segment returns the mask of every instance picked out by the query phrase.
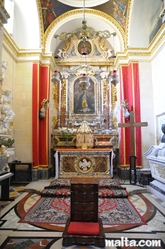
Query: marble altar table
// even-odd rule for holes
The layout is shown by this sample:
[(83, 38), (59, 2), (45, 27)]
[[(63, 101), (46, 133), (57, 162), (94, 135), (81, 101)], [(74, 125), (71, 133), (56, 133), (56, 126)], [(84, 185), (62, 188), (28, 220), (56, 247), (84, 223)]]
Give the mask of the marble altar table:
[(112, 149), (106, 148), (92, 148), (88, 149), (68, 148), (59, 148), (55, 150), (54, 158), (55, 156), (55, 167), (56, 173), (55, 178), (58, 179), (59, 177), (63, 177), (84, 176), (82, 177), (89, 176), (99, 176), (103, 177), (105, 176), (109, 176), (113, 177), (113, 163), (114, 153)]

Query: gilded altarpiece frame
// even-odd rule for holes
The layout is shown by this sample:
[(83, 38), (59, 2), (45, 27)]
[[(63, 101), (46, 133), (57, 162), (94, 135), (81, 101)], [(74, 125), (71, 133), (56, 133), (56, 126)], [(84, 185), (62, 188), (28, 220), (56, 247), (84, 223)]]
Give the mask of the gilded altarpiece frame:
[[(98, 72), (92, 72), (89, 78), (90, 85), (86, 91), (86, 93), (91, 103), (88, 110), (85, 108), (81, 108), (81, 111), (78, 107), (78, 102), (80, 102), (81, 96), (83, 93), (79, 85), (79, 80), (81, 76), (80, 72), (78, 71), (71, 71), (68, 78), (62, 78), (60, 83), (55, 84), (53, 91), (54, 106), (58, 114), (56, 118), (53, 123), (53, 130), (57, 127), (65, 127), (69, 128), (81, 125), (82, 121), (87, 120), (88, 124), (98, 129), (108, 129), (111, 127), (116, 129), (118, 127), (116, 126), (117, 120), (113, 118), (111, 120), (111, 114), (115, 108), (116, 100), (116, 87), (109, 83), (109, 79), (107, 78), (102, 79)], [(104, 122), (107, 122), (106, 126)]]
[(101, 122), (101, 116), (100, 109), (99, 107), (101, 103), (100, 96), (100, 85), (97, 80), (94, 76), (90, 76), (89, 78), (90, 85), (88, 89), (86, 91), (87, 101), (89, 101), (87, 104), (87, 108), (82, 108), (82, 98), (84, 93), (83, 92), (79, 86), (79, 80), (80, 76), (76, 76), (71, 82), (68, 82), (69, 87), (68, 88), (68, 98), (69, 96), (68, 103), (68, 121), (74, 125), (79, 125), (81, 124), (83, 120), (85, 120), (91, 125), (96, 125), (96, 124)]
[[(59, 91), (58, 125), (55, 128), (61, 127), (70, 128), (77, 128), (84, 120), (95, 129), (95, 132), (109, 134), (117, 131), (117, 120), (114, 116), (114, 111), (117, 99), (116, 86), (113, 87), (110, 81), (110, 72), (112, 63), (110, 58), (107, 55), (108, 51), (114, 49), (110, 43), (108, 48), (105, 47), (105, 42), (99, 38), (92, 40), (87, 40), (85, 43), (85, 48), (90, 50), (84, 54), (84, 43), (80, 40), (74, 38), (65, 42), (65, 46), (64, 48), (61, 42), (61, 48), (58, 47), (56, 62), (59, 69), (59, 75), (60, 76)], [(87, 94), (86, 101), (90, 100), (89, 104), (85, 103), (85, 108), (79, 108), (78, 104), (83, 93), (78, 80), (85, 74), (89, 79), (90, 85), (83, 91)]]

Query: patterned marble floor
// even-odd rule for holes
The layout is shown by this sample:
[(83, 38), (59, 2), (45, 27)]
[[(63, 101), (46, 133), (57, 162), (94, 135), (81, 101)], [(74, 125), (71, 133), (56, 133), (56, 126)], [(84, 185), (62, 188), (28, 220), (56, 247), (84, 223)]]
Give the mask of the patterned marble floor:
[[(45, 229), (27, 224), (18, 223), (19, 218), (15, 212), (14, 206), (28, 193), (26, 192), (21, 193), (19, 187), (16, 191), (17, 198), (13, 201), (5, 205), (1, 206), (0, 215), (1, 216), (0, 223), (0, 245), (2, 249), (13, 248), (29, 248), (27, 249), (33, 248), (37, 249), (44, 248), (58, 249), (65, 248), (62, 245), (62, 234), (63, 228), (62, 224), (56, 231), (49, 231)], [(147, 240), (160, 239), (165, 245), (165, 203), (156, 196), (147, 192), (141, 195), (148, 199), (151, 205), (143, 201), (143, 198), (136, 194), (129, 197), (133, 204), (137, 209), (142, 216), (146, 213), (150, 213), (149, 218), (146, 225), (141, 226), (132, 228), (121, 227), (119, 231), (115, 231), (115, 227), (111, 228), (104, 226), (106, 239), (113, 241), (121, 240), (121, 238), (136, 239), (143, 239)], [(52, 179), (47, 180), (42, 180), (28, 184), (25, 188), (28, 189), (35, 189), (40, 191), (45, 187), (43, 186), (48, 186)], [(26, 211), (35, 203), (39, 196), (34, 194), (30, 200), (29, 198), (26, 204)], [(136, 189), (140, 189), (144, 190), (144, 188), (140, 186), (133, 185), (129, 185), (124, 184), (128, 191), (129, 192)], [(93, 246), (71, 246), (66, 249), (73, 249), (98, 248)], [(108, 246), (104, 247), (107, 249), (112, 248), (117, 248), (117, 246)], [(8, 241), (8, 247), (5, 246)], [(161, 248), (165, 248), (163, 244)]]

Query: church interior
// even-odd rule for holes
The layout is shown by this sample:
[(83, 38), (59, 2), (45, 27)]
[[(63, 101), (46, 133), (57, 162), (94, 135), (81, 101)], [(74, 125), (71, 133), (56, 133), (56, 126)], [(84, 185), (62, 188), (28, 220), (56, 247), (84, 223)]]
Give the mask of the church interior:
[[(165, 60), (165, 0), (82, 0), (78, 1), (58, 0), (0, 0), (0, 167), (0, 242), (1, 248), (41, 249), (66, 248), (70, 249), (103, 248), (165, 248), (165, 106), (164, 102)], [(132, 246), (127, 244), (125, 239), (138, 242)], [(153, 240), (160, 242), (159, 246), (153, 245)], [(95, 225), (89, 230), (88, 225)], [(140, 245), (141, 240), (146, 244)]]

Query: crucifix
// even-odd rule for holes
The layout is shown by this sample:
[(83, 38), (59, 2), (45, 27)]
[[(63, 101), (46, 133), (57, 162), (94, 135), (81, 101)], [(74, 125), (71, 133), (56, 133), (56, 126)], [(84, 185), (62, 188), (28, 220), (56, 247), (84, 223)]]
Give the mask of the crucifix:
[(130, 113), (130, 122), (128, 123), (120, 123), (119, 122), (118, 127), (123, 128), (128, 128), (129, 126), (130, 130), (130, 149), (131, 147), (130, 156), (130, 184), (131, 182), (131, 169), (134, 169), (134, 176), (135, 174), (134, 182), (136, 185), (136, 166), (135, 162), (136, 158), (135, 147), (135, 128), (137, 127), (141, 127), (148, 126), (148, 123), (146, 122), (135, 122), (134, 113), (132, 110)]

